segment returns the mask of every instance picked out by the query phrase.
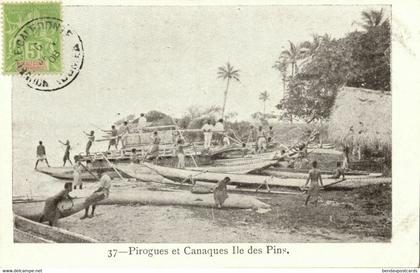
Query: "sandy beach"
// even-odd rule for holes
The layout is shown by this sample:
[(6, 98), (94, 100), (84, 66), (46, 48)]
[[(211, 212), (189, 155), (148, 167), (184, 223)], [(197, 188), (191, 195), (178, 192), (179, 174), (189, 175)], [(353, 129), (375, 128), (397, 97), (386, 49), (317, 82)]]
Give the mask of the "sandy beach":
[[(108, 205), (98, 206), (95, 217), (82, 220), (78, 219), (84, 214), (81, 212), (59, 221), (59, 227), (88, 236), (102, 242), (170, 243), (213, 243), (254, 242), (385, 242), (391, 239), (391, 219), (390, 210), (391, 192), (388, 186), (380, 185), (350, 192), (326, 191), (321, 194), (322, 199), (318, 206), (304, 206), (304, 195), (271, 195), (257, 194), (259, 199), (271, 205), (271, 210), (264, 213), (249, 209), (223, 209), (171, 206), (132, 206)], [(369, 197), (366, 192), (375, 193)]]

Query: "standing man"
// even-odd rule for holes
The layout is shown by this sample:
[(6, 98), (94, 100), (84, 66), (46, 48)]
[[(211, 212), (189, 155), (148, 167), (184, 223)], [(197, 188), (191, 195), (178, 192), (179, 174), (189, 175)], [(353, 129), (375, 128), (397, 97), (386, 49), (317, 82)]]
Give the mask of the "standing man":
[(123, 125), (120, 126), (118, 131), (117, 146), (120, 139), (123, 147), (124, 147), (125, 143), (124, 143), (126, 135), (128, 132), (128, 122), (126, 121), (124, 121)]
[(256, 140), (256, 133), (255, 129), (253, 125), (251, 125), (249, 131), (248, 140), (247, 138), (247, 143), (255, 142)]
[(156, 165), (158, 163), (159, 153), (159, 145), (161, 140), (159, 136), (157, 131), (154, 131), (152, 138), (152, 146), (150, 152), (151, 157), (152, 161), (154, 159)]
[(346, 170), (349, 169), (349, 147), (347, 146), (343, 146), (343, 154), (342, 169)]
[(112, 125), (111, 130), (111, 138), (109, 142), (108, 148), (108, 152), (110, 150), (111, 146), (114, 146), (117, 151), (118, 149), (118, 145), (117, 141), (118, 135), (118, 131), (115, 127), (115, 125)]
[(43, 141), (39, 141), (39, 145), (37, 147), (37, 159), (34, 170), (35, 169), (36, 171), (39, 161), (45, 161), (48, 167), (50, 167), (50, 166), (46, 157), (46, 152), (45, 147), (42, 142)]
[(209, 149), (211, 145), (212, 133), (213, 125), (212, 127), (211, 122), (209, 119), (206, 124), (202, 127), (202, 129), (204, 133), (204, 149)]
[(147, 123), (147, 120), (144, 114), (145, 113), (141, 113), (138, 121), (138, 130), (141, 134), (143, 128), (146, 127)]
[(84, 131), (84, 134), (88, 137), (88, 141), (86, 145), (86, 155), (89, 156), (90, 154), (90, 149), (92, 145), (95, 140), (94, 132), (92, 129), (89, 134)]
[[(88, 205), (85, 209), (85, 213), (83, 217), (79, 218), (82, 220), (88, 217), (90, 218), (94, 217), (94, 210), (95, 212), (97, 202), (104, 199), (108, 198), (109, 196), (111, 185), (111, 179), (109, 175), (105, 172), (102, 171), (104, 170), (99, 170), (97, 174), (101, 177), (99, 183), (100, 183), (99, 188), (90, 195), (85, 201)], [(91, 213), (90, 217), (88, 214), (90, 204), (92, 208)]]
[(315, 201), (314, 199), (315, 206), (317, 206), (320, 187), (321, 186), (322, 188), (323, 184), (321, 174), (321, 173), (317, 167), (317, 161), (313, 161), (312, 165), (312, 169), (308, 172), (308, 177), (304, 186), (304, 189), (308, 184), (310, 181), (310, 185), (309, 188), (307, 192), (307, 196), (305, 201), (305, 205), (306, 207), (310, 198), (310, 197), (314, 197)]
[(217, 142), (219, 145), (223, 145), (223, 135), (225, 130), (224, 125), (224, 120), (220, 118), (214, 126), (214, 130), (212, 130), (216, 132), (216, 138)]
[(261, 153), (266, 150), (266, 137), (264, 132), (262, 126), (259, 126), (258, 132), (257, 135), (257, 152), (260, 153)]
[(269, 131), (267, 133), (268, 139), (267, 137), (267, 141), (270, 145), (271, 141), (272, 143), (274, 139), (274, 134), (273, 127), (271, 126), (269, 126)]
[(71, 160), (70, 157), (70, 152), (71, 148), (69, 140), (65, 140), (67, 141), (65, 143), (60, 140), (59, 139), (59, 143), (65, 146), (65, 152), (63, 158), (63, 168), (68, 160), (72, 166), (73, 165)]
[(185, 148), (184, 140), (180, 139), (178, 139), (176, 148), (176, 152), (178, 159), (177, 168), (181, 169), (185, 169), (185, 157), (184, 146)]

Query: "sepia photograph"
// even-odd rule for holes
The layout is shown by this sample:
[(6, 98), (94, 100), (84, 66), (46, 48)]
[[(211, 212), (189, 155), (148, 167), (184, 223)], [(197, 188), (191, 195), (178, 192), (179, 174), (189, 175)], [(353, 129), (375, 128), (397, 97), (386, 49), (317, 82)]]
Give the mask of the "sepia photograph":
[(12, 177), (13, 243), (367, 243), (390, 243), (393, 238), (392, 192), (393, 188), (392, 145), (391, 5), (284, 5), (174, 6), (62, 5), (58, 2), (26, 3), (3, 3), (3, 72), (12, 76)]

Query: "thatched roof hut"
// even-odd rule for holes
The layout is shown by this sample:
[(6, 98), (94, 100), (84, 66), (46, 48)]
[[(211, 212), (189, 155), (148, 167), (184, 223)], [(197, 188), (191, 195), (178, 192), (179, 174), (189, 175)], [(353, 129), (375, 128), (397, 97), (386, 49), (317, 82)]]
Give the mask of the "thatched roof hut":
[(388, 92), (358, 88), (344, 87), (338, 92), (335, 103), (331, 113), (328, 132), (329, 139), (335, 142), (349, 146), (359, 145), (374, 149), (377, 145), (384, 148), (391, 148), (392, 142), (392, 119), (391, 94)]

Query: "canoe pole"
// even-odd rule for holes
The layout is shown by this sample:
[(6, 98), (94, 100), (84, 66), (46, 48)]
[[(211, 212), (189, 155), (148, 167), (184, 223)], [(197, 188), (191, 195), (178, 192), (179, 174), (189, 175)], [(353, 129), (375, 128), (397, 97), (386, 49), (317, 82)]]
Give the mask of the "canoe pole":
[(102, 154), (104, 158), (107, 162), (113, 169), (118, 175), (122, 180), (125, 180), (120, 173), (108, 159), (104, 153)]
[[(172, 116), (171, 118), (173, 123), (174, 123), (176, 131), (178, 132), (181, 138), (185, 141), (186, 141), (185, 138), (182, 133), (179, 129), (179, 127), (173, 118)], [(190, 156), (191, 157), (193, 162), (196, 168), (197, 167), (198, 167), (197, 163), (193, 155), (191, 153)], [(195, 148), (193, 145), (194, 150), (195, 152)]]
[(97, 180), (99, 181), (100, 179), (94, 174), (84, 165), (80, 162), (80, 165), (90, 174)]

